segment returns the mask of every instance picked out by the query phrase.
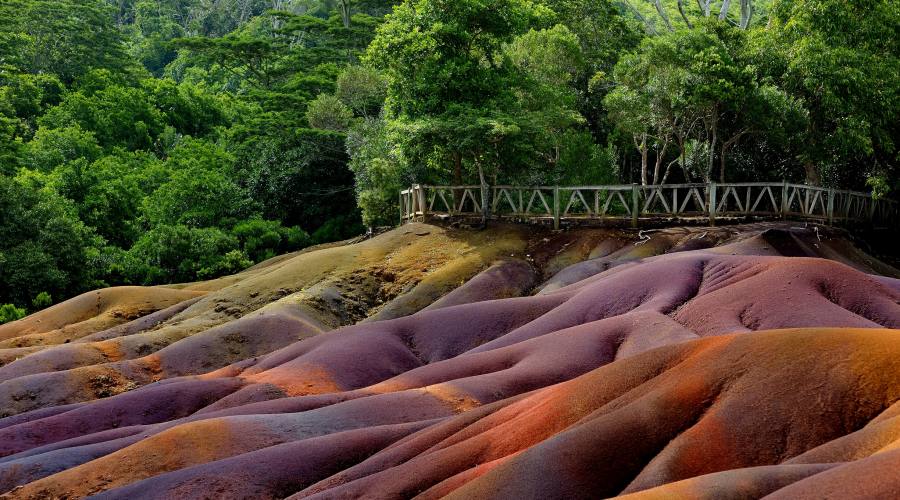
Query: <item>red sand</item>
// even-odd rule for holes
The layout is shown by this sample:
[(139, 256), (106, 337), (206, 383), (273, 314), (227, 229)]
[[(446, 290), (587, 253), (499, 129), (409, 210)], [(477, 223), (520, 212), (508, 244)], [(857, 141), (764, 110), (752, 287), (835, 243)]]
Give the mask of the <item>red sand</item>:
[[(833, 235), (763, 226), (665, 231), (638, 245), (625, 234), (586, 230), (519, 241), (521, 233), (504, 229), (502, 244), (487, 231), (468, 243), (466, 231), (452, 234), (459, 250), (425, 258), (441, 271), (424, 279), (402, 274), (415, 254), (409, 246), (448, 245), (448, 233), (432, 226), (416, 226), (419, 236), (402, 229), (356, 246), (327, 249), (285, 258), (206, 287), (210, 294), (164, 288), (115, 290), (83, 296), (0, 330), (9, 345), (0, 355), (0, 491), (10, 498), (76, 498), (95, 494), (112, 498), (407, 498), (591, 498), (626, 495), (630, 498), (744, 498), (897, 497), (900, 489), (900, 281), (873, 273), (896, 273)], [(367, 285), (353, 265), (404, 284), (406, 291), (368, 311), (370, 317), (397, 317), (329, 330), (328, 322), (344, 313), (319, 314), (316, 303), (345, 308), (388, 292)], [(274, 281), (290, 287), (284, 273), (315, 277), (292, 294), (270, 294)], [(435, 295), (462, 274), (474, 278), (437, 301)], [(483, 244), (496, 248), (480, 257), (482, 273), (465, 254)], [(386, 253), (398, 268), (366, 267)], [(512, 256), (490, 267), (498, 248), (513, 249)], [(103, 297), (107, 306), (90, 310), (91, 297)], [(332, 270), (319, 272), (310, 263), (327, 263)], [(107, 312), (141, 310), (141, 317)], [(75, 340), (65, 344), (55, 337), (72, 334)]]

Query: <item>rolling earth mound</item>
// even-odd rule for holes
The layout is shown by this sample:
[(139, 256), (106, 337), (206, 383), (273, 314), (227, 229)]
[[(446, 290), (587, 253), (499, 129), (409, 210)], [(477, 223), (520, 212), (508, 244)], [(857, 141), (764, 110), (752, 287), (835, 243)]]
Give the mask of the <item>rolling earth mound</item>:
[(714, 228), (678, 228), (641, 232), (585, 228), (556, 232), (534, 227), (498, 225), (482, 232), (413, 223), (363, 241), (322, 247), (275, 258), (234, 276), (207, 282), (165, 287), (122, 287), (88, 293), (0, 328), (0, 489), (3, 498), (546, 498), (900, 498), (900, 281), (898, 271), (860, 250), (844, 233), (818, 226), (768, 223)]

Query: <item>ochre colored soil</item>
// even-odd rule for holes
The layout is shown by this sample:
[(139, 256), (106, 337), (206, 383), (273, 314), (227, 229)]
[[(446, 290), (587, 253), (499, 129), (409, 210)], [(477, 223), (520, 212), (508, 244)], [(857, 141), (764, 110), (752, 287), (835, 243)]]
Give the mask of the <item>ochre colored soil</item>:
[(593, 229), (554, 232), (521, 226), (497, 226), (480, 232), (414, 223), (359, 243), (323, 247), (276, 258), (230, 278), (170, 287), (108, 289), (86, 294), (0, 328), (0, 488), (7, 498), (423, 498), (709, 498), (898, 498), (900, 494), (900, 284), (897, 271), (860, 251), (837, 231), (779, 223), (645, 232)]

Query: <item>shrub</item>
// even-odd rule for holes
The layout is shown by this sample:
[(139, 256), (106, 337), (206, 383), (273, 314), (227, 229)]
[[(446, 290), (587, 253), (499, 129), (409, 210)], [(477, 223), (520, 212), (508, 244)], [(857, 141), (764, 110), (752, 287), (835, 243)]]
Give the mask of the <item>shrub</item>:
[(347, 130), (351, 125), (353, 118), (353, 112), (339, 99), (333, 95), (327, 94), (321, 94), (314, 100), (309, 102), (306, 115), (308, 123), (312, 128), (342, 132)]
[(47, 308), (53, 304), (52, 298), (50, 294), (44, 291), (42, 291), (31, 301), (35, 311), (38, 311)]
[(237, 238), (217, 228), (192, 228), (181, 225), (161, 225), (144, 234), (129, 252), (129, 258), (124, 261), (134, 266), (124, 271), (131, 282), (146, 284), (166, 282), (183, 282), (211, 278), (240, 271), (252, 264), (248, 257), (240, 250)]
[(5, 304), (0, 307), (0, 324), (2, 324), (18, 320), (26, 316), (26, 310), (22, 308), (19, 308), (12, 304)]
[(261, 219), (253, 219), (236, 224), (231, 233), (239, 240), (242, 250), (253, 262), (260, 262), (278, 254), (300, 249), (310, 244), (310, 238), (308, 234), (298, 227), (284, 227), (277, 221), (272, 221)]
[(363, 233), (364, 229), (358, 214), (354, 214), (347, 216), (341, 216), (330, 219), (312, 234), (312, 239), (314, 243), (319, 244), (344, 240)]
[(387, 80), (375, 70), (362, 66), (348, 66), (338, 77), (336, 83), (336, 97), (358, 115), (363, 116), (377, 116), (386, 97), (387, 91)]

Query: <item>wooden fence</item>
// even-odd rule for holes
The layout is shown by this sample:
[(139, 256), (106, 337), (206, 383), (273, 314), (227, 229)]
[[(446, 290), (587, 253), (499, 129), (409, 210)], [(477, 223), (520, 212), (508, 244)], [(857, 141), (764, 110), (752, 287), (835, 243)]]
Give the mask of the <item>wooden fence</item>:
[(636, 228), (642, 219), (705, 219), (714, 225), (716, 218), (777, 218), (811, 220), (833, 224), (860, 222), (885, 225), (898, 224), (898, 204), (892, 200), (876, 199), (866, 193), (787, 183), (750, 183), (574, 186), (481, 186), (477, 185), (451, 186), (414, 185), (400, 193), (401, 223), (431, 217), (481, 217), (527, 221), (552, 221), (556, 229), (565, 221), (629, 221)]

